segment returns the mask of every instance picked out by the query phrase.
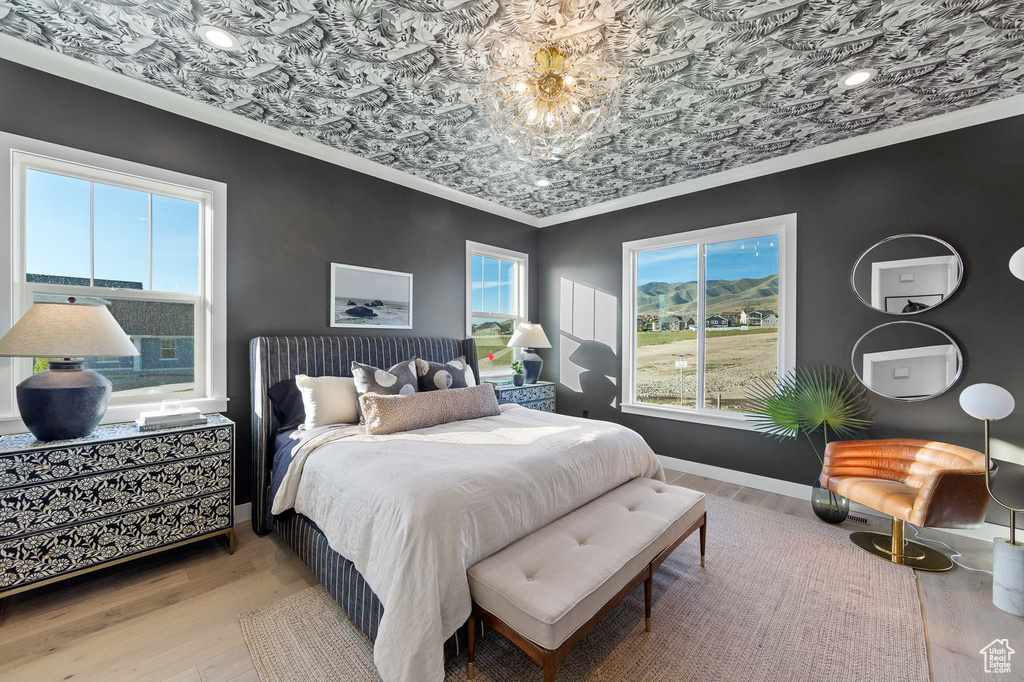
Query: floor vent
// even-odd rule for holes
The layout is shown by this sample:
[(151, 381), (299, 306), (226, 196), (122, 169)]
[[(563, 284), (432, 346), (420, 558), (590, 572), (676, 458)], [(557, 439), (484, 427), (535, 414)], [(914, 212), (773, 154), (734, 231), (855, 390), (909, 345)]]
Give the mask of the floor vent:
[(852, 513), (848, 515), (847, 520), (853, 522), (865, 525), (869, 525), (869, 521), (866, 517), (857, 515)]

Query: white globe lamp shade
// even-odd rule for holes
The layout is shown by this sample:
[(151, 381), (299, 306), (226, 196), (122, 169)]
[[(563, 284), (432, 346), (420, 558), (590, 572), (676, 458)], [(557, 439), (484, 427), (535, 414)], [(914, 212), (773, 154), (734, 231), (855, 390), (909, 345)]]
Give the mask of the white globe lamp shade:
[(1016, 406), (1013, 396), (1005, 389), (997, 385), (986, 383), (979, 383), (967, 387), (960, 395), (959, 401), (962, 409), (969, 415), (977, 419), (994, 421), (1002, 419), (1010, 415)]
[(1009, 269), (1014, 276), (1019, 279), (1024, 280), (1024, 246), (1011, 256), (1009, 263)]

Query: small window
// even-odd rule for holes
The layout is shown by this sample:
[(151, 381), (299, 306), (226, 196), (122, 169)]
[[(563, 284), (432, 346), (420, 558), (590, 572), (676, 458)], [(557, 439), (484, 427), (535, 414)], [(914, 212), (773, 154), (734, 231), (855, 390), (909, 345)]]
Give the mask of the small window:
[(507, 344), (519, 323), (527, 321), (528, 255), (472, 242), (467, 242), (467, 334), (476, 341), (481, 376), (507, 374), (511, 371), (511, 364), (519, 355), (518, 349), (507, 348)]
[(172, 338), (162, 338), (160, 341), (160, 357), (164, 360), (172, 360), (177, 358), (176, 339)]
[(742, 428), (748, 426), (743, 417), (742, 407), (748, 384), (757, 377), (774, 380), (795, 366), (795, 216), (785, 216), (625, 243), (623, 247), (624, 289), (623, 411)]

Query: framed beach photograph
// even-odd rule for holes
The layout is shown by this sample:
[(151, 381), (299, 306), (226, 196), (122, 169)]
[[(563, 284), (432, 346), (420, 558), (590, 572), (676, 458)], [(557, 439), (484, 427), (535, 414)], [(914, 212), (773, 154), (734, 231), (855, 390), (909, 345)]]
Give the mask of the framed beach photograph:
[(331, 327), (398, 329), (412, 329), (413, 274), (357, 266), (331, 263), (330, 317)]

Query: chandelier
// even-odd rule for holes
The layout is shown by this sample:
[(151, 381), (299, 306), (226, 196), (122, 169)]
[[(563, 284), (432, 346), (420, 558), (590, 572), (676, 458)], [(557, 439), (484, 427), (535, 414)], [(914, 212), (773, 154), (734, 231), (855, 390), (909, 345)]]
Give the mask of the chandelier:
[(487, 74), (482, 87), (484, 109), (489, 125), (517, 157), (526, 161), (559, 161), (589, 147), (619, 116), (621, 69), (596, 51), (578, 53), (549, 45), (541, 46), (520, 42), (503, 50), (493, 49), (486, 55)]

